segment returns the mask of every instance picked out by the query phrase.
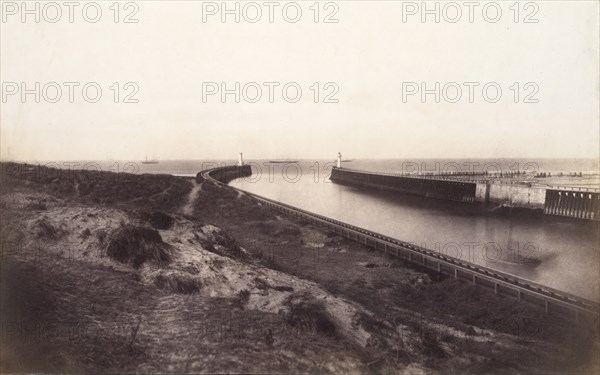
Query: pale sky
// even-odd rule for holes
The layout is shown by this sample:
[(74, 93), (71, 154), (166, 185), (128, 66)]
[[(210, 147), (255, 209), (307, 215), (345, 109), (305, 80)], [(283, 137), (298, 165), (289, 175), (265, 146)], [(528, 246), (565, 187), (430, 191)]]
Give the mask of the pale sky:
[[(474, 22), (469, 22), (468, 8), (461, 5), (462, 16), (455, 24), (445, 20), (457, 15), (445, 2), (440, 2), (440, 23), (436, 23), (432, 14), (422, 24), (420, 11), (410, 16), (412, 3), (397, 1), (340, 1), (320, 4), (319, 22), (314, 22), (313, 2), (297, 2), (303, 13), (296, 24), (283, 19), (282, 7), (291, 2), (276, 2), (273, 24), (269, 22), (268, 7), (257, 1), (263, 13), (259, 22), (235, 21), (232, 14), (222, 24), (220, 14), (207, 14), (222, 2), (180, 1), (137, 1), (136, 23), (123, 23), (123, 17), (136, 9), (121, 2), (118, 24), (114, 22), (113, 1), (98, 2), (103, 14), (96, 24), (82, 18), (83, 1), (74, 11), (71, 24), (66, 6), (56, 24), (45, 20), (57, 17), (56, 10), (40, 2), (40, 23), (30, 14), (22, 24), (20, 2), (3, 2), (0, 46), (2, 92), (1, 129), (1, 159), (32, 160), (138, 159), (155, 154), (158, 159), (232, 159), (242, 150), (247, 158), (330, 158), (340, 151), (349, 158), (382, 158), (599, 157), (599, 26), (597, 1), (539, 1), (526, 8), (521, 1), (517, 24), (512, 1), (497, 1), (503, 13), (496, 24), (483, 19), (482, 8), (490, 2), (480, 2), (473, 12)], [(257, 81), (263, 94), (256, 104), (229, 94), (222, 104), (220, 94), (202, 97), (205, 82), (224, 83), (230, 89)], [(438, 81), (441, 88), (454, 81), (463, 89), (458, 103), (448, 103), (443, 95), (438, 104), (430, 93), (423, 104), (419, 93), (403, 98), (403, 90), (424, 84), (432, 90)], [(80, 88), (91, 81), (103, 89), (98, 103), (85, 102)], [(297, 103), (286, 102), (280, 88), (291, 81), (303, 90)], [(489, 83), (503, 91), (497, 103), (487, 103), (480, 89)], [(37, 81), (47, 91), (37, 104), (33, 93), (21, 99), (21, 83), (33, 90)], [(138, 103), (123, 103), (126, 82), (136, 83)], [(113, 82), (120, 82), (120, 104), (113, 101)], [(336, 103), (323, 103), (324, 97), (337, 87)], [(56, 96), (53, 81), (63, 89), (58, 103), (48, 102)], [(75, 82), (73, 103), (69, 103), (69, 89), (63, 82)], [(469, 103), (467, 82), (475, 82), (473, 103)], [(273, 103), (269, 103), (269, 88), (263, 82), (275, 82)], [(334, 11), (338, 23), (322, 23), (324, 17)], [(314, 103), (314, 83), (319, 82), (319, 103)], [(295, 17), (295, 4), (286, 7), (290, 19)], [(247, 99), (255, 97), (254, 87), (248, 86)], [(523, 103), (530, 93), (539, 103)], [(246, 16), (253, 19), (256, 10), (249, 6)], [(455, 90), (449, 85), (448, 99), (455, 97)], [(529, 14), (537, 23), (522, 22)], [(487, 9), (491, 20), (496, 8)], [(519, 103), (513, 102), (519, 86)], [(239, 2), (241, 14), (247, 2)], [(292, 100), (296, 91), (287, 91)], [(93, 7), (87, 14), (95, 17)]]

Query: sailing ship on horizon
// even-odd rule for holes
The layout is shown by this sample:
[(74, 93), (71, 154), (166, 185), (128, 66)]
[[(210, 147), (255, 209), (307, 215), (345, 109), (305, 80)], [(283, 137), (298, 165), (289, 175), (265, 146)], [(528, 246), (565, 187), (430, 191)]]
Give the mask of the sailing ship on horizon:
[(159, 164), (159, 161), (155, 158), (154, 154), (153, 157), (150, 161), (147, 156), (147, 154), (144, 161), (142, 161), (142, 164)]

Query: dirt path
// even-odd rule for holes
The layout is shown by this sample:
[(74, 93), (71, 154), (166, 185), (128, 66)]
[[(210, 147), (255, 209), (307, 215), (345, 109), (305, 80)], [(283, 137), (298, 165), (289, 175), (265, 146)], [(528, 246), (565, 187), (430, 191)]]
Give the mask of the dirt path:
[(188, 196), (188, 200), (186, 204), (182, 209), (182, 213), (186, 215), (193, 215), (194, 208), (194, 204), (197, 198), (198, 193), (201, 189), (202, 187), (202, 183), (197, 183), (196, 180), (192, 180), (193, 187)]

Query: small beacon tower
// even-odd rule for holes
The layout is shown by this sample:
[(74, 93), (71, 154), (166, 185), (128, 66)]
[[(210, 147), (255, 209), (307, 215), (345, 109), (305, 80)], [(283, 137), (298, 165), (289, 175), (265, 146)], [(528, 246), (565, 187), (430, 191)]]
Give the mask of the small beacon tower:
[(337, 165), (338, 168), (342, 168), (341, 167), (342, 156), (340, 152), (338, 152)]
[(242, 166), (244, 165), (243, 158), (243, 153), (239, 152), (241, 153), (239, 153), (238, 166)]

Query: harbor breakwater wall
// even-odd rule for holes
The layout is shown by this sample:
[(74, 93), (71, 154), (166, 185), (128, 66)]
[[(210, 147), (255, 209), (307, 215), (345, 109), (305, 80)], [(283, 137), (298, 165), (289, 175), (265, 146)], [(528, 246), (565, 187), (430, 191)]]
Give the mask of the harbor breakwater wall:
[(467, 182), (452, 181), (427, 178), (418, 178), (353, 170), (333, 167), (331, 173), (330, 180), (337, 183), (368, 187), (383, 190), (417, 195), (429, 198), (435, 198), (455, 201), (468, 202), (476, 202), (476, 184)]
[(424, 197), (471, 203), (493, 204), (495, 206), (516, 207), (537, 210), (549, 214), (583, 219), (600, 220), (599, 203), (600, 194), (596, 192), (571, 191), (558, 189), (551, 189), (514, 183), (505, 183), (485, 181), (470, 182), (431, 178), (423, 178), (354, 170), (334, 167), (330, 178), (333, 182), (355, 186), (359, 186), (416, 195)]

